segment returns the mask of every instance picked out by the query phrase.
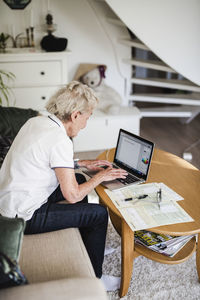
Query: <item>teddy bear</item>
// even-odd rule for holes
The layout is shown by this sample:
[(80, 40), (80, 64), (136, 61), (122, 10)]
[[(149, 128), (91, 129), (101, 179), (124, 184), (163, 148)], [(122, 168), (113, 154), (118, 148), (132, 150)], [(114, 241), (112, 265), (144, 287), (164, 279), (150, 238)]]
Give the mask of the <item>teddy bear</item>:
[(105, 65), (89, 64), (81, 64), (78, 69), (77, 71), (74, 79), (79, 81), (87, 85), (94, 90), (95, 94), (99, 100), (99, 102), (97, 108), (98, 109), (105, 113), (110, 114), (118, 114), (119, 112), (122, 101), (121, 96), (111, 87), (106, 84), (104, 78), (105, 80), (105, 75), (106, 67)]

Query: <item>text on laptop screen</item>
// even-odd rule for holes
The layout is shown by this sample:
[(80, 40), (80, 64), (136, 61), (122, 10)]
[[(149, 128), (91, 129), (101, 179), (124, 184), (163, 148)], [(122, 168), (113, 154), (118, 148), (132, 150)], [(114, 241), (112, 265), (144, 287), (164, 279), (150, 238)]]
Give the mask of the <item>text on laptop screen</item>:
[(146, 175), (147, 173), (151, 157), (152, 149), (153, 146), (133, 136), (131, 136), (123, 132), (122, 132), (119, 138), (117, 150), (115, 155), (115, 159), (116, 163), (120, 163), (129, 168), (139, 175)]

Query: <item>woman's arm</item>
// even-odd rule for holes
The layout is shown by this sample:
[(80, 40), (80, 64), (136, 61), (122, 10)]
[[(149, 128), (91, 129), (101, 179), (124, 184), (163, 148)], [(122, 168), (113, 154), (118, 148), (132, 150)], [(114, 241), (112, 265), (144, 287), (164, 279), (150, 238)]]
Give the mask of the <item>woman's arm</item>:
[(112, 165), (109, 161), (105, 160), (78, 160), (77, 163), (79, 167), (84, 167), (88, 169), (97, 170), (101, 170), (100, 167), (102, 166), (106, 166), (111, 167)]
[(95, 176), (84, 183), (79, 185), (76, 180), (74, 169), (66, 168), (55, 168), (55, 172), (57, 177), (60, 184), (60, 187), (63, 195), (66, 200), (71, 203), (75, 203), (80, 201), (97, 186), (102, 182), (104, 181), (108, 181), (113, 180), (117, 178), (125, 178), (127, 174), (127, 172), (121, 169), (117, 169), (110, 167), (106, 168), (108, 169), (101, 169)]

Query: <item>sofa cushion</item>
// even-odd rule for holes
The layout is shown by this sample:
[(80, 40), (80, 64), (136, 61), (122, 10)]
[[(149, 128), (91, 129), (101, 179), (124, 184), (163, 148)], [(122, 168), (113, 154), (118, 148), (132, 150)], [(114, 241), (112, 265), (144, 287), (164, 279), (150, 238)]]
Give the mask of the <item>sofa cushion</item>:
[(0, 252), (5, 254), (6, 255), (11, 259), (18, 262), (21, 247), (25, 225), (25, 221), (21, 218), (9, 218), (1, 216), (0, 217)]
[(59, 279), (75, 277), (95, 277), (94, 271), (89, 258), (78, 229), (72, 228), (46, 233), (30, 235), (25, 235), (23, 241), (22, 249), (20, 259), (20, 265), (22, 270), (27, 277), (30, 283), (42, 282)]
[(0, 134), (9, 137), (14, 138), (24, 123), (30, 118), (38, 115), (38, 111), (37, 111), (30, 109), (25, 109), (14, 107), (6, 107), (0, 106)]
[(19, 266), (16, 261), (11, 260), (8, 256), (3, 253), (0, 252), (0, 289), (26, 284), (28, 283), (26, 278), (22, 272), (21, 271)]
[(20, 268), (17, 262), (18, 262), (21, 247), (25, 225), (25, 221), (20, 218), (8, 218), (0, 215), (0, 288), (4, 288), (6, 287), (19, 285), (27, 283), (25, 276), (21, 272)]
[(0, 168), (6, 155), (11, 145), (13, 140), (12, 139), (11, 137), (7, 137), (3, 135), (0, 134)]
[(54, 281), (33, 284), (10, 289), (5, 289), (0, 291), (0, 299), (8, 300), (12, 299), (29, 300), (63, 300), (107, 300), (107, 296), (103, 286), (100, 279), (94, 278), (72, 278), (70, 279), (65, 279)]
[(25, 109), (13, 107), (6, 107), (0, 106), (0, 168), (6, 155), (16, 135), (20, 129), (29, 118), (33, 117), (38, 115), (38, 111), (37, 111), (30, 109)]

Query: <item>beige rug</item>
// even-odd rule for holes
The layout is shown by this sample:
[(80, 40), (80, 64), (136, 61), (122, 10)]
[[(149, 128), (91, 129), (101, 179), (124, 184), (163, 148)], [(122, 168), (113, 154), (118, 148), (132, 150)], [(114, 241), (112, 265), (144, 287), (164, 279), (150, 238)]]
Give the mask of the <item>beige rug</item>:
[[(133, 269), (132, 279), (130, 285), (127, 295), (120, 299), (133, 300), (200, 300), (200, 282), (198, 281), (198, 277), (196, 269), (196, 258), (195, 253), (191, 258), (182, 264), (172, 265), (161, 264), (147, 259), (141, 256), (135, 259)], [(109, 224), (107, 238), (107, 247), (112, 247), (117, 248), (115, 252), (104, 257), (103, 273), (116, 276), (120, 276), (120, 259), (121, 255), (120, 238), (111, 224)], [(109, 292), (108, 295), (110, 300), (119, 299), (118, 291), (114, 292)]]

